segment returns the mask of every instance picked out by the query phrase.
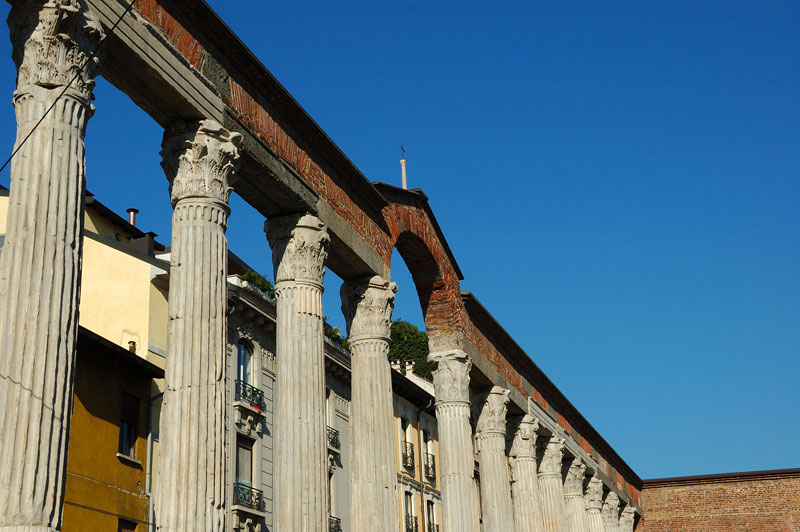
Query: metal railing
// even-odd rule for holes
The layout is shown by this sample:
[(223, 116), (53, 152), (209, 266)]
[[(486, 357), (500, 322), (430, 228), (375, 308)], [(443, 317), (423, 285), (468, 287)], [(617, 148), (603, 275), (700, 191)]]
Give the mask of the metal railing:
[(327, 441), (328, 447), (334, 450), (339, 451), (341, 447), (339, 436), (339, 431), (329, 426), (327, 428)]
[(256, 408), (261, 412), (266, 408), (263, 392), (257, 388), (241, 380), (236, 380), (235, 385), (235, 400), (247, 403)]
[(428, 526), (428, 532), (439, 532), (439, 526), (438, 524), (430, 523), (429, 521)]
[(415, 464), (414, 457), (414, 446), (412, 442), (407, 442), (403, 441), (405, 442), (401, 442), (402, 452), (402, 465), (409, 469), (414, 469)]
[(416, 516), (406, 515), (405, 518), (405, 532), (418, 532), (418, 522)]
[(262, 491), (253, 488), (239, 483), (235, 483), (234, 488), (233, 501), (234, 505), (239, 505), (261, 512), (266, 512), (266, 503)]
[(423, 456), (424, 470), (424, 474), (426, 478), (433, 480), (436, 476), (436, 470), (435, 455), (428, 453), (424, 453)]
[(341, 519), (330, 515), (329, 520), (329, 532), (342, 532), (342, 528)]

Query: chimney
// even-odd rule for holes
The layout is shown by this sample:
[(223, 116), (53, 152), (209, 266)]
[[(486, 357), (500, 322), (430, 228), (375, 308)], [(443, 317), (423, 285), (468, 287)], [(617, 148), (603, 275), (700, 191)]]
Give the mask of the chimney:
[(402, 188), (407, 191), (407, 185), (406, 166), (406, 162), (405, 158), (400, 160), (401, 165), (402, 181)]
[(136, 223), (136, 215), (139, 211), (138, 209), (134, 208), (129, 208), (125, 211), (128, 213), (128, 220), (129, 224), (135, 227)]
[(415, 361), (406, 361), (405, 366), (405, 374), (412, 373), (415, 365)]
[(135, 353), (136, 351), (136, 342), (134, 341), (129, 341), (128, 344), (128, 348), (130, 352)]
[(400, 361), (391, 361), (391, 368), (399, 372), (400, 370), (401, 365)]

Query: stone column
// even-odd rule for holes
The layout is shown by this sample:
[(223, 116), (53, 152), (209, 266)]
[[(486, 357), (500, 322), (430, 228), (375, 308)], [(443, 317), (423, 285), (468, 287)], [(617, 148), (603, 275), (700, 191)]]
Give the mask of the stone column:
[[(85, 129), (94, 109), (90, 102), (100, 59), (89, 59), (103, 37), (100, 25), (84, 1), (21, 0), (13, 3), (8, 20), (17, 74), (17, 88), (13, 96), (17, 125), (15, 149), (19, 148), (10, 165), (10, 186), (5, 243), (0, 261), (0, 530), (26, 532), (59, 530), (61, 526), (78, 323), (85, 185)], [(54, 106), (35, 130), (36, 123)]]
[(349, 344), (352, 352), (351, 446), (352, 450), (351, 469), (351, 527), (354, 532), (390, 531), (396, 528), (398, 519), (396, 445), (393, 423), (393, 404), (390, 367), (388, 357), (391, 320), (397, 286), (378, 276), (345, 283), (341, 287), (342, 310), (347, 322)]
[(498, 386), (494, 386), (485, 401), (478, 418), (476, 430), (476, 440), (481, 478), (481, 498), (484, 532), (512, 532), (514, 528), (514, 517), (511, 497), (508, 460), (505, 453), (506, 445), (506, 422), (507, 406), (510, 391)]
[(469, 374), (472, 364), (467, 354), (459, 349), (445, 350), (432, 350), (428, 357), (434, 381), (437, 423), (439, 436), (439, 449), (441, 462), (440, 475), (442, 487), (442, 511), (444, 531), (479, 532), (479, 517), (474, 498), (474, 454), (470, 421)]
[(274, 516), (274, 530), (289, 532), (322, 532), (328, 529), (327, 460), (322, 300), (324, 265), (330, 239), (325, 225), (310, 213), (269, 219), (265, 226), (272, 252), (275, 273), (277, 308), (276, 343), (277, 377), (275, 395), (274, 442)]
[(585, 491), (585, 502), (588, 525), (589, 532), (604, 532), (604, 525), (603, 518), (601, 514), (601, 510), (603, 505), (603, 483), (595, 474), (590, 480)]
[(589, 527), (586, 512), (583, 491), (583, 483), (586, 466), (577, 458), (573, 460), (567, 473), (564, 483), (564, 500), (566, 516), (567, 532), (589, 532)]
[(175, 122), (165, 132), (162, 147), (162, 165), (169, 181), (173, 208), (170, 283), (168, 301), (168, 329), (164, 395), (162, 404), (159, 485), (155, 507), (158, 530), (172, 532), (226, 530), (226, 498), (231, 482), (226, 473), (227, 433), (225, 426), (227, 406), (225, 380), (227, 333), (227, 242), (225, 234), (229, 212), (228, 202), (230, 187), (238, 162), (241, 135), (229, 132), (213, 119), (193, 123)]
[(633, 507), (629, 505), (627, 505), (622, 512), (619, 521), (619, 526), (620, 532), (633, 532), (635, 525), (635, 511)]
[(525, 415), (515, 435), (510, 453), (511, 479), (515, 528), (516, 532), (544, 532), (542, 519), (541, 502), (537, 478), (536, 447), (537, 432), (539, 424), (538, 420), (529, 415)]
[(538, 473), (538, 480), (541, 497), (544, 528), (545, 532), (566, 532), (564, 500), (561, 471), (562, 456), (565, 440), (553, 434), (547, 443)]
[(619, 498), (615, 492), (611, 491), (607, 495), (602, 508), (602, 513), (605, 532), (620, 532), (619, 523)]

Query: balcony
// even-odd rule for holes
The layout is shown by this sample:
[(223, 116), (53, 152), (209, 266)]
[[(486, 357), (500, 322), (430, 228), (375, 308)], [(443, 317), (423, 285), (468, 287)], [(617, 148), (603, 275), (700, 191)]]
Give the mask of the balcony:
[(437, 524), (431, 523), (429, 522), (427, 526), (427, 532), (439, 532), (439, 525)]
[(405, 442), (401, 442), (402, 452), (402, 466), (410, 470), (413, 470), (415, 466), (414, 453), (414, 446), (412, 442)]
[(339, 435), (339, 431), (329, 426), (327, 428), (327, 442), (328, 448), (336, 452), (340, 452), (341, 446)]
[(241, 380), (236, 380), (235, 385), (235, 400), (247, 404), (262, 414), (266, 408), (263, 392), (257, 388)]
[(342, 532), (342, 528), (341, 519), (330, 515), (329, 520), (329, 532)]
[(418, 522), (416, 516), (405, 515), (405, 532), (418, 532)]
[(234, 506), (240, 506), (254, 510), (261, 513), (266, 512), (266, 503), (262, 491), (253, 488), (243, 484), (235, 483), (234, 485), (233, 502)]
[(424, 470), (424, 474), (426, 478), (432, 481), (435, 481), (436, 475), (436, 470), (435, 455), (428, 453), (423, 454)]

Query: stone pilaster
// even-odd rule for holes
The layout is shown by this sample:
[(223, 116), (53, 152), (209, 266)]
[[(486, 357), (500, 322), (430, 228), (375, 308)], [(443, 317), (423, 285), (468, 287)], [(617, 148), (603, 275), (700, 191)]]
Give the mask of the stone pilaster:
[(589, 532), (588, 521), (586, 514), (583, 490), (583, 484), (586, 466), (577, 458), (572, 461), (564, 482), (564, 501), (567, 527), (566, 525), (567, 532)]
[(513, 501), (515, 528), (516, 532), (544, 532), (540, 497), (537, 476), (536, 446), (537, 432), (539, 425), (538, 420), (527, 414), (522, 420), (513, 440), (509, 461), (511, 468), (511, 485)]
[(619, 522), (619, 526), (620, 532), (633, 532), (635, 525), (635, 511), (633, 507), (628, 504), (623, 510), (620, 517)]
[(542, 509), (544, 528), (545, 532), (566, 532), (566, 525), (561, 467), (565, 439), (552, 435), (545, 448), (538, 474), (538, 480), (542, 503)]
[(275, 289), (277, 304), (276, 344), (277, 376), (275, 396), (274, 465), (274, 529), (281, 531), (324, 532), (328, 529), (327, 460), (322, 300), (324, 265), (330, 239), (325, 225), (317, 218), (309, 214), (270, 219), (265, 226), (272, 252), (276, 280)]
[(351, 529), (355, 532), (391, 531), (395, 529), (398, 517), (397, 498), (396, 447), (393, 425), (393, 404), (390, 367), (388, 357), (391, 320), (397, 286), (378, 276), (343, 284), (341, 290), (342, 310), (347, 322), (348, 336), (352, 357), (351, 439), (352, 443), (351, 476)]
[(442, 488), (442, 502), (443, 530), (450, 531), (479, 532), (479, 518), (474, 497), (474, 454), (470, 421), (469, 374), (472, 364), (467, 354), (459, 349), (445, 350), (432, 350), (428, 357), (428, 361), (431, 365), (435, 391), (436, 413), (439, 438), (440, 466), (440, 476)]
[(485, 401), (478, 417), (476, 431), (476, 440), (481, 477), (481, 501), (484, 532), (510, 532), (514, 530), (514, 517), (511, 497), (508, 460), (505, 453), (506, 443), (506, 424), (507, 406), (510, 391), (498, 386), (494, 386)]
[[(0, 261), (0, 530), (26, 532), (60, 530), (61, 524), (78, 323), (85, 185), (85, 129), (94, 109), (90, 102), (100, 58), (89, 59), (102, 40), (102, 29), (84, 0), (22, 0), (14, 2), (8, 18), (18, 85), (13, 97), (17, 124), (16, 153), (10, 165), (10, 186), (5, 243)], [(53, 108), (35, 130), (36, 124), (53, 104)]]
[(227, 408), (225, 380), (227, 333), (227, 242), (225, 234), (229, 212), (228, 201), (231, 183), (238, 164), (241, 135), (229, 132), (213, 119), (193, 123), (175, 122), (165, 132), (162, 147), (162, 165), (169, 181), (173, 210), (166, 369), (161, 424), (159, 487), (155, 507), (158, 530), (168, 532), (226, 530), (226, 495), (232, 487), (226, 472), (227, 432), (224, 425)]
[(619, 523), (619, 506), (620, 502), (616, 493), (611, 490), (606, 497), (602, 509), (602, 514), (605, 532), (620, 532)]
[(589, 532), (604, 532), (604, 525), (603, 518), (601, 514), (601, 510), (603, 505), (603, 483), (595, 474), (590, 480), (584, 494), (585, 505)]

